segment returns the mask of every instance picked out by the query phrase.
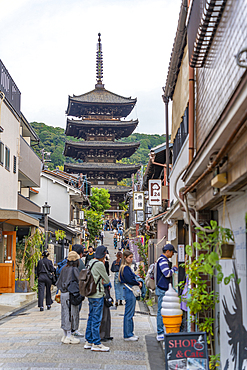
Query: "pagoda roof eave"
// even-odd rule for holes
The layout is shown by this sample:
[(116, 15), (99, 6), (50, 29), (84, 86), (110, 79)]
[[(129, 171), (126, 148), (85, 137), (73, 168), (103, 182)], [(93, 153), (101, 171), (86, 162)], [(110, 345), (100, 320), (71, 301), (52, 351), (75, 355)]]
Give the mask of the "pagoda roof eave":
[(108, 190), (110, 194), (124, 194), (130, 191), (133, 188), (126, 186), (121, 186), (115, 185), (117, 186), (111, 185), (94, 185), (92, 186), (101, 189), (99, 188), (104, 188)]
[(109, 91), (104, 88), (95, 88), (89, 92), (79, 95), (77, 95), (69, 96), (69, 99), (77, 102), (94, 103), (100, 103), (127, 104), (132, 103), (132, 104), (137, 102), (137, 98), (125, 97)]
[(65, 148), (64, 152), (69, 146), (74, 148), (83, 149), (95, 148), (97, 147), (107, 149), (119, 149), (136, 148), (136, 149), (140, 146), (140, 142), (119, 142), (99, 141), (77, 141), (79, 142), (73, 141), (66, 141), (65, 144)]
[(67, 123), (65, 133), (65, 135), (69, 136), (78, 137), (86, 137), (86, 130), (91, 129), (109, 129), (114, 130), (117, 139), (131, 135), (138, 125), (138, 119), (134, 121), (132, 120), (128, 121), (114, 120), (108, 120), (110, 121), (105, 120), (99, 121), (101, 120), (72, 120), (67, 117)]
[(83, 163), (65, 163), (64, 166), (64, 170), (69, 169), (77, 171), (81, 172), (84, 170), (96, 172), (97, 171), (105, 172), (109, 171), (118, 172), (126, 172), (133, 171), (133, 173), (140, 169), (141, 165), (133, 165), (117, 163), (105, 163), (85, 162)]
[(107, 115), (110, 117), (115, 117), (119, 118), (128, 116), (134, 107), (138, 99), (126, 98), (121, 96), (113, 93), (103, 88), (99, 89), (96, 88), (88, 93), (78, 96), (69, 96), (68, 101), (68, 105), (66, 113), (69, 116), (73, 116), (80, 117), (96, 115)]

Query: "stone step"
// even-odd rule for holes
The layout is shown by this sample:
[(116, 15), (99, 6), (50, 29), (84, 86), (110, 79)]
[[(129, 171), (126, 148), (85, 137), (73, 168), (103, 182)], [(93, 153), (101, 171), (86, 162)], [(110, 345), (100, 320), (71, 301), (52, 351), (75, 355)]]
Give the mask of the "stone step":
[(35, 292), (29, 292), (25, 293), (4, 293), (0, 295), (0, 305), (16, 307), (19, 307), (29, 302), (30, 302), (34, 301), (37, 297), (37, 293)]

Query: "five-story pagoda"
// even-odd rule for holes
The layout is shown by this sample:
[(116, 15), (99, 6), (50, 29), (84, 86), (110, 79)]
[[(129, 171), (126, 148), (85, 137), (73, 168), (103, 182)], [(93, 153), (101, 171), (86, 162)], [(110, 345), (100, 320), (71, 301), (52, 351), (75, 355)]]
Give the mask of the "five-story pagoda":
[[(116, 209), (119, 203), (124, 200), (124, 196), (130, 189), (124, 186), (118, 186), (116, 183), (124, 178), (128, 178), (141, 167), (138, 165), (132, 165), (116, 163), (116, 161), (126, 157), (130, 157), (137, 149), (141, 143), (126, 143), (114, 141), (128, 136), (134, 131), (138, 124), (138, 120), (121, 120), (130, 114), (136, 103), (137, 99), (127, 98), (113, 93), (105, 89), (102, 82), (103, 78), (103, 60), (101, 39), (99, 33), (96, 56), (96, 76), (97, 82), (94, 90), (79, 96), (69, 96), (67, 113), (67, 124), (65, 134), (71, 136), (84, 140), (77, 142), (67, 140), (65, 144), (64, 155), (76, 159), (81, 159), (84, 163), (65, 163), (64, 167), (64, 171), (69, 173), (86, 175), (88, 179), (94, 187), (103, 187), (109, 190), (112, 208)], [(76, 117), (77, 119), (69, 118)]]

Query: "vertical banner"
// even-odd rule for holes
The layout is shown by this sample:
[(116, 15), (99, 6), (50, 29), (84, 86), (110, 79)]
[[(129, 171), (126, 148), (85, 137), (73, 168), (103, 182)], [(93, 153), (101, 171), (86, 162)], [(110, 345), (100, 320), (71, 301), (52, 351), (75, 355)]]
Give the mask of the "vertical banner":
[(158, 180), (149, 180), (149, 202), (150, 206), (162, 205), (162, 201), (161, 186), (162, 186), (161, 181), (161, 180), (156, 179)]

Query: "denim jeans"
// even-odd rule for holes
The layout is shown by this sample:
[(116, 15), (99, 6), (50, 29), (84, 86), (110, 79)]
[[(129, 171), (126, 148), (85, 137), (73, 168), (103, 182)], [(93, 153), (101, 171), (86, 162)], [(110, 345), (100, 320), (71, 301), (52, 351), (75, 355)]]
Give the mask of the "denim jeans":
[(158, 303), (157, 320), (157, 334), (160, 335), (164, 334), (164, 329), (163, 320), (161, 315), (161, 311), (163, 298), (166, 292), (166, 290), (161, 289), (157, 287), (156, 286), (155, 293), (158, 297)]
[(86, 331), (85, 338), (89, 343), (93, 343), (98, 346), (101, 342), (100, 335), (100, 326), (102, 318), (103, 311), (104, 297), (100, 297), (102, 298), (88, 298), (89, 304), (89, 312)]
[(126, 305), (125, 303), (124, 323), (124, 328), (123, 326), (124, 332), (124, 338), (128, 338), (133, 336), (134, 334), (133, 332), (134, 328), (133, 317), (135, 312), (136, 298), (131, 290), (126, 287), (125, 288), (125, 299)]

